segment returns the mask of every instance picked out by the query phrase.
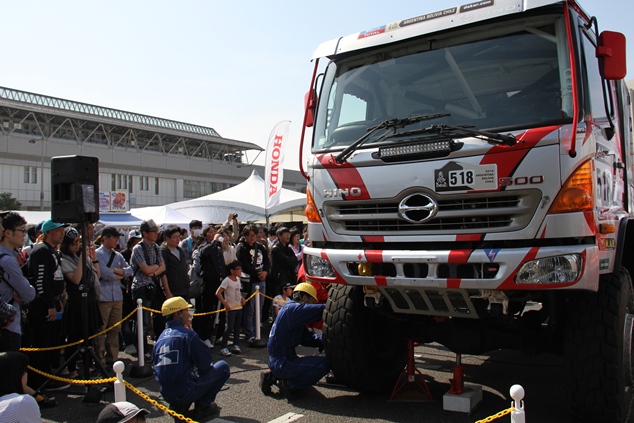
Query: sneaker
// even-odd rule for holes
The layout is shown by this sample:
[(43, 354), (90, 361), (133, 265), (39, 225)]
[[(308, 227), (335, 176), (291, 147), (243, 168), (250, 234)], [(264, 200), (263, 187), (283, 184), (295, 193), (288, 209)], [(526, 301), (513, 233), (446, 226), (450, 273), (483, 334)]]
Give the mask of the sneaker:
[(255, 337), (250, 337), (247, 341), (249, 345), (253, 344), (255, 340)]
[(227, 343), (228, 346), (230, 346), (234, 344), (230, 339)]
[(268, 370), (260, 372), (260, 381), (259, 385), (261, 390), (264, 395), (271, 395), (271, 387), (275, 384), (276, 380), (270, 369)]
[(220, 355), (227, 357), (232, 355), (232, 353), (226, 348), (222, 348), (220, 351)]
[(129, 355), (136, 355), (137, 353), (137, 349), (135, 345), (131, 344), (125, 347), (124, 352), (125, 353)]
[(212, 342), (208, 339), (207, 339), (203, 341), (203, 344), (208, 347), (208, 348), (213, 349), (214, 346), (213, 346)]
[(46, 386), (43, 390), (52, 391), (58, 391), (68, 389), (71, 385), (68, 383), (55, 380), (51, 380)]
[(240, 354), (241, 352), (241, 350), (239, 346), (240, 345), (236, 345), (231, 348), (230, 352), (234, 354)]
[(198, 421), (206, 421), (219, 416), (221, 408), (214, 401), (210, 406), (206, 407), (196, 407), (191, 414), (191, 419)]

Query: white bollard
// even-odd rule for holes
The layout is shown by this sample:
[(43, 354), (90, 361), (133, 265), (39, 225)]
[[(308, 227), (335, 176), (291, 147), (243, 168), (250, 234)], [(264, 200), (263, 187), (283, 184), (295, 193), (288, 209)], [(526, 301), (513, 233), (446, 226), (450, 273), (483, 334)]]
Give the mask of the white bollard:
[(124, 363), (122, 361), (118, 361), (113, 364), (113, 369), (117, 378), (117, 379), (114, 383), (114, 396), (115, 402), (126, 401), (126, 388), (123, 382), (123, 374), (125, 367)]
[(137, 301), (137, 343), (138, 365), (143, 368), (145, 364), (144, 359), (145, 361), (144, 354), (145, 354), (144, 347), (145, 342), (144, 341), (143, 318), (142, 300), (140, 297)]
[(261, 322), (260, 299), (259, 291), (260, 289), (259, 285), (256, 285), (255, 289), (256, 289), (255, 293), (256, 293), (254, 300), (255, 300), (255, 326), (256, 334), (255, 338), (258, 340), (261, 339), (261, 333), (260, 326)]
[(524, 389), (521, 385), (515, 384), (510, 389), (510, 395), (513, 400), (511, 406), (515, 408), (511, 413), (511, 423), (524, 423), (526, 422), (525, 418), (524, 403), (523, 399), (525, 395)]

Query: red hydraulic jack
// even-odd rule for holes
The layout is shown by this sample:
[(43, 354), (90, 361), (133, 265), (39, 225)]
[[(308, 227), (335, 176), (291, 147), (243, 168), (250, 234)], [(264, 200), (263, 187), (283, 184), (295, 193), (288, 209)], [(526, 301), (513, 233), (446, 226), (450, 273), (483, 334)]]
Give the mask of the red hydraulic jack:
[(460, 395), (465, 392), (464, 383), (464, 369), (461, 363), (461, 354), (457, 353), (456, 356), (456, 364), (453, 368), (453, 377), (450, 381), (450, 390), (447, 392), (452, 395)]
[(414, 357), (414, 348), (413, 341), (408, 338), (408, 360), (406, 368), (400, 375), (391, 395), (390, 401), (430, 401), (433, 399), (430, 391), (425, 381), (424, 376), (415, 366)]

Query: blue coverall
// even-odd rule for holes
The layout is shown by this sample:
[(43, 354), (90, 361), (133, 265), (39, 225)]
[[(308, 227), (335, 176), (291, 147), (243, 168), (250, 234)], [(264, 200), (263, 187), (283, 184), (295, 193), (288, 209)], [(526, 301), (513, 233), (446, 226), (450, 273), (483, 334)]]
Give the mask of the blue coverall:
[[(154, 346), (153, 353), (153, 366), (162, 396), (172, 405), (175, 404), (187, 406), (195, 401), (197, 407), (209, 407), (215, 400), (216, 396), (230, 375), (229, 365), (225, 361), (221, 360), (213, 364), (211, 352), (195, 332), (185, 327), (180, 320), (168, 320), (165, 328)], [(194, 366), (198, 370), (194, 373)]]
[(322, 340), (307, 329), (305, 325), (321, 320), (325, 305), (290, 302), (281, 309), (271, 329), (268, 341), (269, 367), (276, 378), (286, 380), (290, 390), (298, 390), (312, 386), (328, 373), (329, 369), (325, 357), (319, 356), (298, 357), (294, 349), (299, 345), (310, 347), (323, 347)]

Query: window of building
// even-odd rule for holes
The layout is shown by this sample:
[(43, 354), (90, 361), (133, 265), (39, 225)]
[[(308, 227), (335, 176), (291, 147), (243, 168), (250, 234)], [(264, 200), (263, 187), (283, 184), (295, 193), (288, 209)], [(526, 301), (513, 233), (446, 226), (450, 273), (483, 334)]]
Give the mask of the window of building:
[(155, 178), (155, 187), (154, 192), (155, 190), (155, 195), (159, 195), (159, 178)]
[(149, 177), (145, 176), (141, 176), (140, 178), (139, 176), (139, 190), (142, 191), (149, 191)]
[(129, 193), (132, 194), (133, 192), (133, 179), (132, 175), (128, 175), (128, 185)]
[(37, 167), (24, 166), (24, 172), (23, 177), (24, 183), (31, 184), (36, 184), (37, 182)]

